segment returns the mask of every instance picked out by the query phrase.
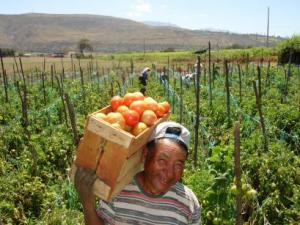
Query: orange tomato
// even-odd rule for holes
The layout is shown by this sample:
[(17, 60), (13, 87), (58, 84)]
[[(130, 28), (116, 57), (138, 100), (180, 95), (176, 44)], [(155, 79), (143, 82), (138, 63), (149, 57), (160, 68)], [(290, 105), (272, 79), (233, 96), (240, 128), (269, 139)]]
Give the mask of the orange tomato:
[(165, 113), (165, 108), (162, 106), (164, 105), (158, 104), (158, 107), (156, 111), (155, 112), (155, 113), (159, 119), (160, 118), (163, 117)]
[(159, 104), (163, 106), (165, 110), (165, 113), (168, 113), (170, 110), (170, 106), (169, 102), (165, 101), (160, 103)]
[(153, 98), (149, 97), (146, 97), (144, 100), (146, 104), (146, 109), (147, 109), (151, 110), (155, 112), (157, 110), (158, 106), (157, 100), (156, 102)]
[(135, 92), (133, 93), (135, 97), (135, 100), (144, 100), (145, 97), (144, 96), (141, 92)]
[(116, 109), (116, 112), (118, 112), (122, 114), (124, 112), (130, 109), (125, 105), (122, 105), (120, 106)]
[(137, 136), (149, 127), (144, 123), (142, 122), (138, 122), (133, 128), (131, 132), (133, 135)]
[(117, 112), (111, 112), (109, 113), (108, 113), (106, 117), (106, 121), (112, 124), (117, 123), (119, 124), (122, 129), (124, 129), (125, 125), (125, 120), (121, 113)]
[(157, 121), (157, 117), (155, 113), (151, 110), (145, 110), (142, 115), (141, 118), (141, 122), (144, 122), (147, 126), (151, 126)]
[(145, 110), (146, 108), (146, 103), (142, 100), (138, 100), (133, 102), (132, 102), (129, 107), (132, 110), (134, 110), (139, 113), (140, 116)]

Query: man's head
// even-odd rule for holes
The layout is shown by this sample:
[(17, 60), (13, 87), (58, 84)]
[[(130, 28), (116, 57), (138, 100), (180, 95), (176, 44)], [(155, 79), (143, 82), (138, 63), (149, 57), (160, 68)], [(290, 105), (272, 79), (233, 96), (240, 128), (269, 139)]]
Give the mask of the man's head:
[(188, 150), (189, 132), (186, 128), (179, 124), (174, 122), (163, 122), (157, 126), (149, 140), (144, 156), (145, 163), (144, 166), (144, 174), (143, 187), (145, 191), (152, 194), (157, 195), (167, 192), (170, 188), (173, 185), (180, 180), (183, 173), (184, 165), (186, 158), (187, 160)]

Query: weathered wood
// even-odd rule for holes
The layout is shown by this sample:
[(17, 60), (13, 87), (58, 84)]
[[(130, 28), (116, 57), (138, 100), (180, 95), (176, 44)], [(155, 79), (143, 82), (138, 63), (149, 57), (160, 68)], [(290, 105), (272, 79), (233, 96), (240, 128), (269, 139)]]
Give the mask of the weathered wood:
[(57, 81), (58, 88), (60, 96), (62, 102), (63, 110), (65, 118), (66, 127), (68, 128), (69, 127), (68, 122), (67, 110), (65, 105), (64, 96), (64, 90), (63, 90), (61, 85), (60, 80), (56, 75), (55, 77)]
[(194, 150), (194, 154), (193, 158), (194, 162), (194, 166), (196, 169), (198, 162), (198, 153), (199, 131), (200, 113), (200, 77), (201, 73), (200, 68), (200, 57), (198, 54), (197, 59), (197, 66), (196, 83), (196, 114), (195, 131), (195, 137)]
[(226, 102), (227, 116), (228, 123), (229, 125), (231, 120), (230, 107), (230, 91), (229, 76), (228, 63), (226, 59), (224, 62), (225, 81), (226, 98)]
[(242, 210), (241, 191), (241, 175), (240, 156), (240, 123), (241, 122), (237, 121), (234, 126), (234, 169), (236, 184), (237, 189), (236, 202), (236, 217), (235, 224), (237, 225), (241, 225), (242, 223)]
[(260, 120), (260, 124), (262, 132), (263, 138), (264, 150), (267, 151), (268, 151), (268, 141), (266, 131), (264, 120), (264, 118), (262, 110), (261, 99), (258, 92), (257, 88), (256, 83), (255, 81), (252, 81), (253, 85), (254, 93), (255, 91), (256, 100), (256, 104), (259, 114)]
[(79, 142), (79, 138), (77, 129), (76, 120), (76, 114), (74, 108), (74, 106), (71, 101), (69, 97), (68, 93), (64, 93), (64, 98), (66, 102), (69, 114), (71, 126), (73, 134), (73, 139), (74, 145), (76, 145), (77, 146)]
[(209, 40), (208, 45), (208, 57), (209, 63), (208, 67), (209, 65), (208, 71), (209, 75), (208, 73), (209, 81), (209, 106), (211, 111), (213, 110), (212, 103), (212, 81), (211, 66), (211, 44)]
[(239, 94), (240, 106), (242, 102), (242, 76), (240, 64), (238, 64), (238, 71), (239, 85)]

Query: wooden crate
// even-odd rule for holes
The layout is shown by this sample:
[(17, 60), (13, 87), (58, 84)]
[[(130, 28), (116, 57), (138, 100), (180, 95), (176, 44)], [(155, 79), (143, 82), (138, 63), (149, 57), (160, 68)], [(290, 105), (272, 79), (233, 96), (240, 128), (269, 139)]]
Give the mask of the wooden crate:
[(117, 194), (121, 191), (124, 186), (128, 184), (136, 173), (142, 170), (143, 166), (142, 159), (142, 152), (154, 128), (161, 122), (167, 119), (168, 115), (161, 118), (152, 126), (147, 129), (137, 136), (135, 136), (125, 131), (113, 127), (108, 123), (93, 116), (98, 112), (102, 112), (106, 114), (111, 111), (110, 105), (98, 111), (93, 113), (88, 117), (83, 138), (81, 140), (77, 149), (75, 160), (71, 170), (71, 179), (74, 179), (74, 175), (77, 167), (82, 167), (96, 171), (98, 178), (94, 184), (93, 189), (94, 194), (102, 199), (109, 201)]

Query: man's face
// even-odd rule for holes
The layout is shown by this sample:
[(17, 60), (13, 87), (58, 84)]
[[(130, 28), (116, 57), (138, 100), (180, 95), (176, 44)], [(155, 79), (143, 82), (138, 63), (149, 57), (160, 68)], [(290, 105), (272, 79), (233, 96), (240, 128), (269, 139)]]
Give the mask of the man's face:
[(172, 141), (168, 139), (160, 139), (153, 149), (147, 152), (144, 168), (144, 173), (145, 175), (143, 185), (146, 192), (157, 195), (167, 192), (173, 184), (174, 185), (178, 181), (179, 181), (183, 173), (184, 165), (187, 155), (186, 151), (177, 143)]

